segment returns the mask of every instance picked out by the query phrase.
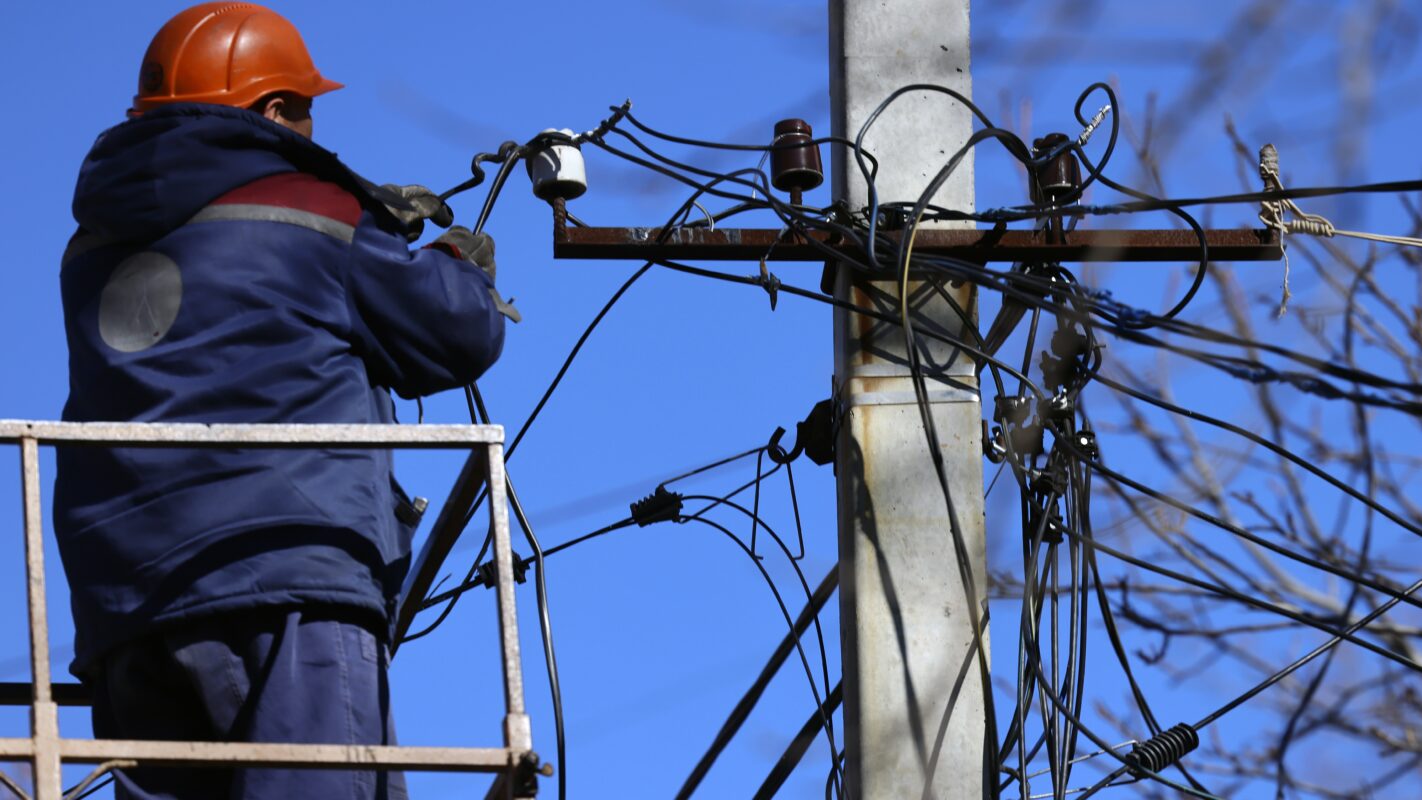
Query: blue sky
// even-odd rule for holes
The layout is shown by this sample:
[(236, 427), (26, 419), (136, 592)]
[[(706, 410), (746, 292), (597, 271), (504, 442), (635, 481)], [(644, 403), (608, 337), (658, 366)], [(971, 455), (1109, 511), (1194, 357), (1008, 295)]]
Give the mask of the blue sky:
[[(471, 155), (549, 127), (589, 128), (626, 97), (648, 123), (688, 136), (746, 142), (769, 140), (774, 120), (797, 115), (829, 133), (827, 8), (807, 0), (501, 4), (441, 0), (405, 5), (367, 0), (337, 4), (293, 1), (272, 4), (300, 28), (321, 71), (348, 87), (315, 102), (315, 138), (376, 182), (421, 183), (441, 190), (464, 179)], [(1414, 176), (1422, 71), (1403, 40), (1369, 78), (1351, 71), (1348, 13), (1373, 3), (1294, 2), (1287, 18), (1258, 39), (1236, 21), (1243, 2), (1003, 2), (974, 4), (974, 95), (987, 112), (1024, 135), (1072, 129), (1071, 105), (1088, 82), (1112, 79), (1138, 132), (1148, 102), (1158, 104), (1168, 186), (1176, 194), (1231, 192), (1242, 188), (1223, 123), (1228, 114), (1248, 143), (1278, 143), (1292, 184), (1310, 185)], [(761, 292), (655, 271), (636, 284), (594, 336), (509, 468), (545, 548), (615, 520), (666, 476), (763, 443), (777, 426), (789, 427), (829, 393), (833, 362), (828, 308), (784, 298), (773, 312)], [(548, 579), (567, 717), (572, 797), (671, 795), (784, 631), (784, 623), (758, 573), (739, 550), (708, 529), (665, 525), (619, 532), (549, 559)], [(73, 227), (68, 208), (77, 166), (98, 132), (122, 120), (148, 38), (185, 2), (17, 4), (0, 31), (0, 61), (12, 116), (3, 136), (11, 288), (0, 293), (0, 418), (58, 418), (67, 388), (57, 260)], [(496, 420), (516, 429), (587, 322), (636, 264), (552, 260), (549, 209), (529, 193), (519, 171), (487, 225), (498, 242), (500, 288), (517, 299), (526, 321), (510, 329), (503, 359), (481, 383)], [(481, 745), (497, 743), (501, 710), (492, 597), (477, 592), (432, 636), (401, 651), (393, 672), (397, 722), (404, 743)], [(802, 674), (788, 667), (703, 787), (703, 797), (748, 797), (812, 707)], [(659, 225), (682, 198), (669, 184), (590, 151), (588, 193), (570, 208), (593, 225)], [(802, 461), (796, 478), (808, 552), (801, 566), (813, 586), (836, 559), (833, 476)], [(0, 679), (24, 680), (18, 535), (1, 561)], [(552, 726), (530, 585), (519, 588), (526, 681), (537, 747), (552, 758)], [(1156, 307), (1185, 272), (1174, 265), (1092, 271), (1125, 301)], [(1026, 201), (1021, 175), (1003, 156), (983, 150), (976, 167), (980, 207)], [(440, 501), (455, 475), (457, 456), (402, 456), (401, 477), (408, 490)], [(1358, 121), (1352, 152), (1331, 134), (1349, 113), (1336, 88), (1366, 78), (1378, 99)], [(1319, 203), (1340, 224), (1403, 225), (1387, 200)], [(483, 777), (411, 776), (421, 798), (482, 796)], [(827, 756), (819, 743), (784, 792), (787, 797), (822, 797)], [(52, 551), (53, 647), (58, 664), (68, 659), (64, 586)], [(426, 402), (427, 422), (467, 422), (463, 398), (451, 392)], [(774, 481), (762, 501), (778, 530), (794, 530), (784, 485)], [(1211, 48), (1235, 43), (1250, 53), (1228, 71), (1212, 72)], [(18, 491), (0, 490), (0, 530), (18, 534)], [(1277, 292), (1276, 264), (1240, 271), (1251, 290)], [(692, 488), (728, 490), (748, 478), (747, 466), (710, 475)], [(989, 530), (1015, 536), (1005, 494), (989, 504)], [(777, 269), (786, 282), (816, 286), (818, 265), (786, 264)], [(824, 618), (832, 674), (838, 672), (838, 620), (832, 603)], [(768, 566), (795, 608), (799, 591), (783, 558)], [(479, 189), (454, 203), (459, 220), (470, 225), (484, 196)], [(1121, 180), (1144, 183), (1127, 145), (1114, 168)], [(753, 166), (756, 158), (698, 155), (717, 170)], [(24, 716), (0, 709), (0, 736), (21, 735)], [(1253, 209), (1216, 210), (1216, 227), (1246, 223)], [(71, 710), (60, 720), (67, 734), (87, 734), (85, 714)], [(17, 487), (16, 458), (2, 457), (0, 481)], [(474, 554), (465, 546), (450, 559), (460, 574)]]

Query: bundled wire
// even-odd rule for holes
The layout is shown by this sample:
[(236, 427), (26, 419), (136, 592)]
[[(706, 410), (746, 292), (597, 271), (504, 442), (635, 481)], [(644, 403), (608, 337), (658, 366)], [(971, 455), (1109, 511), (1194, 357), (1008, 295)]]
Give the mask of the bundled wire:
[[(992, 797), (1016, 787), (1024, 797), (1033, 796), (1032, 779), (1047, 774), (1052, 798), (1088, 797), (1103, 789), (1145, 779), (1193, 797), (1216, 797), (1181, 763), (1199, 744), (1199, 732), (1345, 641), (1410, 669), (1422, 668), (1363, 635), (1368, 625), (1398, 604), (1422, 608), (1417, 585), (1397, 587), (1365, 568), (1336, 562), (1239, 526), (1107, 466), (1084, 408), (1086, 388), (1094, 383), (1169, 413), (1220, 429), (1286, 460), (1409, 533), (1422, 536), (1422, 524), (1286, 447), (1238, 425), (1174, 403), (1101, 374), (1104, 336), (1187, 358), (1250, 385), (1280, 385), (1328, 401), (1422, 415), (1422, 386), (1183, 320), (1211, 270), (1204, 229), (1186, 208), (1225, 203), (1261, 203), (1292, 209), (1292, 198), (1422, 189), (1422, 181), (1285, 190), (1277, 179), (1262, 192), (1194, 198), (1157, 198), (1106, 175), (1119, 137), (1119, 101), (1111, 87), (1098, 82), (1080, 94), (1073, 111), (1084, 132), (1037, 153), (963, 96), (945, 87), (919, 83), (896, 90), (873, 111), (853, 138), (823, 137), (812, 142), (844, 149), (867, 187), (867, 207), (809, 206), (779, 200), (759, 166), (720, 173), (661, 153), (650, 141), (763, 155), (783, 145), (719, 143), (661, 132), (621, 107), (580, 141), (693, 190), (660, 231), (661, 236), (747, 214), (770, 214), (784, 230), (860, 278), (895, 283), (893, 301), (872, 308), (783, 282), (763, 268), (759, 275), (735, 275), (667, 260), (646, 263), (613, 295), (580, 338), (508, 448), (511, 455), (548, 402), (588, 337), (625, 291), (652, 266), (820, 302), (897, 326), (903, 340), (927, 449), (939, 483), (975, 643), (973, 656), (987, 709), (982, 784)], [(1274, 672), (1194, 724), (1162, 725), (1136, 676), (1099, 561), (1102, 554), (1243, 607), (1263, 611), (1328, 634), (1328, 641)], [(932, 412), (929, 383), (945, 379), (929, 370), (922, 355), (928, 342), (944, 344), (978, 364), (997, 392), (990, 456), (1012, 475), (1022, 527), (1022, 590), (1013, 707), (999, 733), (983, 635), (987, 626)], [(1004, 270), (913, 250), (921, 225), (935, 221), (1013, 222), (1161, 212), (1180, 219), (1199, 239), (1199, 263), (1184, 293), (1162, 313), (1141, 310), (1080, 282), (1059, 264)], [(1093, 475), (1114, 491), (1139, 493), (1262, 550), (1350, 583), (1349, 614), (1365, 589), (1386, 599), (1358, 619), (1326, 619), (1131, 555), (1096, 538), (1091, 517)], [(731, 539), (756, 564), (793, 632), (790, 611), (757, 552), (756, 537), (763, 529), (790, 563), (807, 597), (811, 594), (795, 554), (760, 515), (760, 486), (782, 466), (761, 469), (767, 449), (756, 447), (665, 482), (625, 519), (544, 552), (523, 522), (535, 555), (519, 564), (535, 566), (543, 612), (542, 559), (569, 546), (621, 529), (665, 521), (709, 526)], [(927, 91), (966, 107), (979, 126), (944, 163), (917, 198), (880, 201), (877, 160), (862, 145), (873, 125), (898, 98)], [(931, 201), (973, 149), (992, 141), (1032, 173), (1066, 152), (1078, 158), (1087, 174), (1081, 185), (1056, 203), (968, 212), (935, 206)], [(960, 323), (953, 334), (916, 325), (909, 304), (910, 275), (970, 285), (1022, 306), (1031, 319), (1020, 367), (1008, 362), (978, 333), (972, 311), (940, 292)], [(1099, 623), (1145, 728), (1128, 753), (1087, 724), (1088, 644), (1093, 621)], [(828, 739), (831, 758), (825, 794), (843, 796), (842, 761), (825, 701), (832, 691), (824, 638), (815, 618), (819, 676), (796, 637), (795, 644)], [(755, 455), (755, 477), (725, 495), (677, 495), (665, 485)], [(427, 608), (446, 603), (433, 629), (465, 591), (487, 583), (481, 551), (464, 582), (427, 599)], [(479, 221), (485, 220), (520, 146), (510, 143), (482, 160), (502, 163)], [(1072, 788), (1077, 767), (1101, 756), (1120, 765), (1086, 789)], [(1085, 190), (1096, 183), (1130, 199), (1115, 204), (1081, 204)], [(750, 544), (708, 514), (717, 511), (737, 514), (750, 522)], [(1040, 326), (1055, 321), (1050, 345), (1032, 377)], [(1087, 143), (1113, 110), (1100, 154), (1088, 155)], [(1104, 95), (1103, 109), (1088, 119), (1088, 102)], [(701, 205), (709, 197), (730, 203), (717, 212)], [(733, 498), (753, 488), (756, 495), (749, 508)], [(705, 503), (692, 514), (682, 511), (682, 500)], [(890, 218), (904, 221), (893, 234), (883, 229)], [(545, 624), (550, 673), (557, 673)], [(1099, 749), (1083, 756), (1082, 736)], [(787, 467), (798, 532), (798, 505)], [(483, 179), (476, 156), (472, 184)]]

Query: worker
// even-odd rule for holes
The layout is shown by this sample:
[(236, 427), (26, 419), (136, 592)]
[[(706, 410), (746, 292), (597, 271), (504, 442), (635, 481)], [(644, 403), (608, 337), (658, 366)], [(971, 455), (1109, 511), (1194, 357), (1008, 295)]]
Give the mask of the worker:
[[(494, 290), (494, 242), (455, 226), (425, 248), (410, 250), (426, 220), (449, 227), (453, 214), (436, 195), (420, 187), (376, 187), (313, 141), (313, 99), (342, 87), (317, 71), (296, 28), (279, 14), (251, 3), (209, 2), (184, 10), (162, 26), (145, 52), (129, 117), (100, 135), (81, 167), (72, 208), (79, 227), (62, 259), (61, 282), (70, 361), (70, 392), (63, 419), (203, 423), (392, 423), (392, 392), (409, 399), (464, 385), (480, 376), (501, 354), (505, 317), (514, 313)], [(394, 745), (386, 672), (392, 624), (419, 514), (394, 479), (389, 450), (196, 448), (59, 448), (53, 522), (71, 591), (75, 628), (74, 673), (93, 689), (93, 731), (100, 738)], [(398, 771), (150, 768), (122, 769), (116, 779), (119, 800), (210, 798), (405, 798), (405, 784)]]

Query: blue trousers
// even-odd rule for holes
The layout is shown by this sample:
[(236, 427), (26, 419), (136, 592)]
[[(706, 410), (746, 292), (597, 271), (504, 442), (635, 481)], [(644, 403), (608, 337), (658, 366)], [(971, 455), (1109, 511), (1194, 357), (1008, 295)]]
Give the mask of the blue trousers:
[[(94, 685), (93, 727), (97, 738), (345, 744), (395, 744), (388, 694), (386, 649), (379, 639), (362, 625), (310, 611), (279, 609), (222, 616), (122, 646), (105, 656), (91, 677)], [(153, 768), (121, 770), (116, 775), (116, 800), (253, 800), (257, 798), (308, 798), (324, 800), (408, 800), (403, 773), (348, 770)]]

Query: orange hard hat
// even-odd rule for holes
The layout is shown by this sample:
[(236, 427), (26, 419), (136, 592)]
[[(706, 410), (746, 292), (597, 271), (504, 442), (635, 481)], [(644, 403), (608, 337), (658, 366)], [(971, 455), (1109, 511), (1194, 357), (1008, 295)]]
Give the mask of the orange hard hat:
[(154, 37), (145, 54), (130, 115), (135, 116), (162, 105), (179, 102), (207, 103), (246, 108), (272, 92), (287, 91), (309, 98), (341, 88), (342, 84), (324, 78), (315, 67), (295, 26), (279, 14), (258, 4), (235, 2), (208, 2), (186, 9), (169, 20)]

